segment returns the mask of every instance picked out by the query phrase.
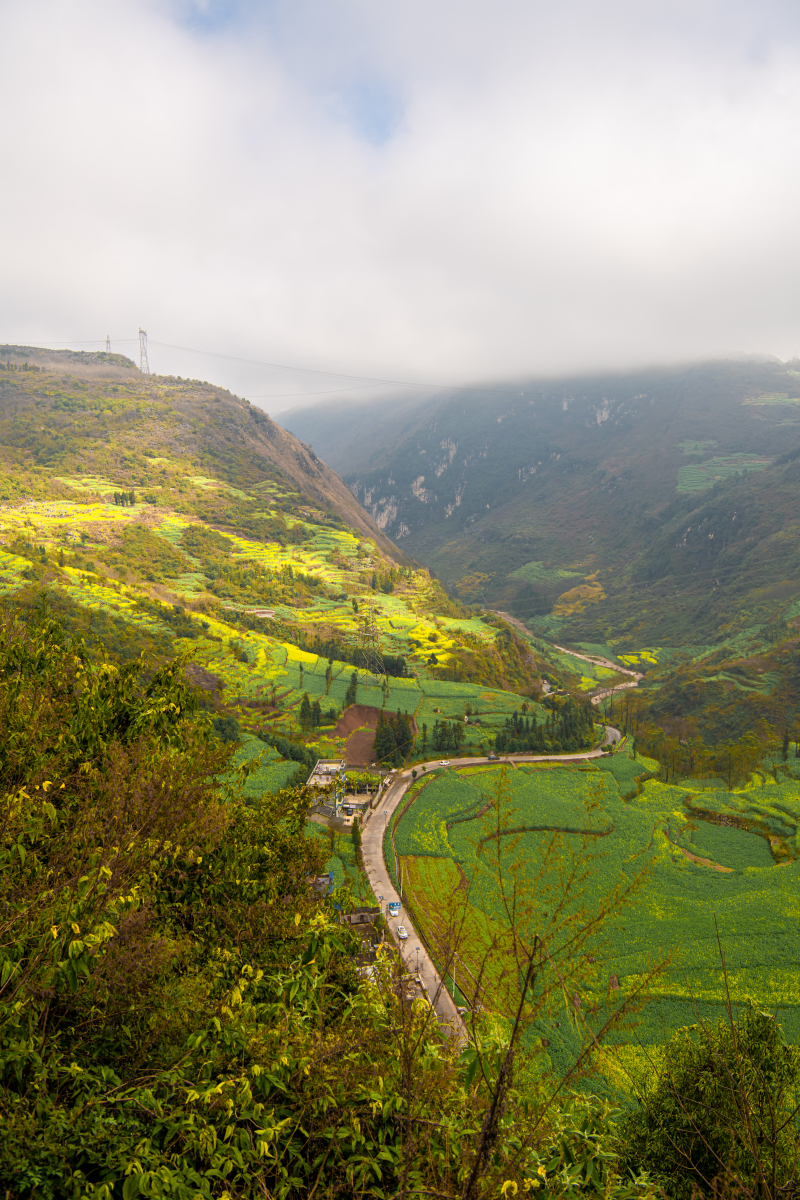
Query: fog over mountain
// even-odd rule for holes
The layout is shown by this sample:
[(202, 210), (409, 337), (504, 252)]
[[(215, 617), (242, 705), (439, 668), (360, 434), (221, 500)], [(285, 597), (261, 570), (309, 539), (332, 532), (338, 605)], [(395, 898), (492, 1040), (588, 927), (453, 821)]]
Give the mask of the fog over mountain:
[[(518, 2), (370, 6), (350, 0), (277, 0), (267, 5), (221, 0), (129, 0), (109, 7), (94, 0), (8, 0), (0, 13), (5, 58), (1, 144), (7, 170), (0, 205), (5, 286), (0, 312), (6, 342), (111, 343), (125, 353), (140, 324), (150, 332), (152, 368), (224, 384), (273, 412), (329, 395), (371, 395), (369, 381), (279, 370), (266, 362), (406, 383), (447, 384), (757, 351), (789, 358), (799, 352), (797, 278), (799, 22), (789, 3), (569, 1), (559, 6)], [(212, 359), (177, 347), (232, 356)]]

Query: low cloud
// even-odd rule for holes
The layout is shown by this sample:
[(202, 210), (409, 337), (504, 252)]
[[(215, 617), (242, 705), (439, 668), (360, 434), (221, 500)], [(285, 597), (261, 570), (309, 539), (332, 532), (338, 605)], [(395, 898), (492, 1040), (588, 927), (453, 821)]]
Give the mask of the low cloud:
[(137, 326), (149, 329), (153, 368), (222, 382), (276, 410), (296, 404), (294, 393), (338, 393), (348, 383), (166, 349), (166, 343), (255, 360), (391, 379), (449, 383), (747, 351), (798, 355), (800, 53), (795, 8), (783, 4), (653, 3), (412, 2), (389, 8), (360, 0), (255, 4), (9, 0), (0, 14), (3, 184), (0, 194), (4, 288), (2, 341), (85, 341), (110, 334), (115, 348), (134, 354)]

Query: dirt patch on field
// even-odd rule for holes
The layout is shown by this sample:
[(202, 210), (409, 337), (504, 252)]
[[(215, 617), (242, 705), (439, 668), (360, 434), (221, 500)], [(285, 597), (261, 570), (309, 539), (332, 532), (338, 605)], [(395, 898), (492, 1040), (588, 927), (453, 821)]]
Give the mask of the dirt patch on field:
[[(347, 708), (337, 722), (333, 732), (336, 737), (348, 737), (345, 752), (346, 763), (355, 766), (370, 766), (373, 761), (373, 749), (374, 735), (381, 711), (377, 707), (355, 704)], [(409, 715), (410, 726), (414, 736), (419, 732), (415, 719)], [(394, 716), (389, 711), (386, 716)]]
[(373, 753), (374, 729), (355, 731), (348, 740), (345, 750), (345, 758), (348, 765), (353, 766), (369, 767), (374, 760)]
[(224, 685), (220, 677), (215, 675), (193, 662), (191, 662), (185, 668), (186, 674), (193, 685), (207, 692), (221, 692)]
[(342, 737), (368, 725), (373, 731), (377, 726), (378, 720), (381, 710), (375, 707), (357, 704), (348, 707), (339, 718), (333, 731), (334, 737)]
[(733, 869), (713, 862), (707, 858), (702, 858), (681, 847), (675, 847), (689, 860), (695, 863), (723, 873), (733, 873)]

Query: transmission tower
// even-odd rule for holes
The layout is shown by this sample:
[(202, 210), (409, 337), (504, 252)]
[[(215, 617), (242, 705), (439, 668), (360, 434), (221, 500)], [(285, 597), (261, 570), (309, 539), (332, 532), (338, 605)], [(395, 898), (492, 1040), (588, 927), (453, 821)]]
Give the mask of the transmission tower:
[(375, 619), (374, 609), (368, 605), (363, 608), (357, 632), (358, 655), (359, 666), (376, 675), (386, 675), (386, 669), (381, 650), (378, 626)]
[(147, 332), (139, 328), (140, 361), (140, 372), (143, 374), (150, 374), (147, 351)]
[(107, 335), (106, 342), (106, 346), (105, 348), (107, 353), (110, 353), (111, 351), (110, 335)]

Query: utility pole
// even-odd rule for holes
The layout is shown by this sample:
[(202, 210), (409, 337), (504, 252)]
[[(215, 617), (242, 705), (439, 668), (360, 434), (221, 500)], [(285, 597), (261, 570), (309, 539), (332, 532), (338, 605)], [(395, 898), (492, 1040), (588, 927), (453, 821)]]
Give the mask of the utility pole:
[(106, 346), (105, 348), (107, 353), (110, 353), (111, 351), (110, 335), (107, 335), (106, 342)]
[(143, 374), (150, 374), (147, 351), (147, 332), (139, 328), (140, 362), (140, 372)]

